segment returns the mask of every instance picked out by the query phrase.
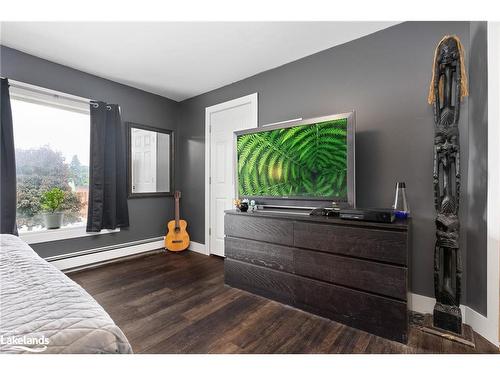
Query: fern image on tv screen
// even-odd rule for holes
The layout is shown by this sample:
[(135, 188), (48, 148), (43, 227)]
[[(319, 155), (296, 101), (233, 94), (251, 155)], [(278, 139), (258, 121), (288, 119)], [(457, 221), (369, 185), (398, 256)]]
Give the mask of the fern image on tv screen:
[(347, 119), (338, 119), (311, 124), (241, 135), (237, 137), (238, 190), (239, 196), (287, 197), (318, 198), (336, 197), (345, 198), (347, 194)]

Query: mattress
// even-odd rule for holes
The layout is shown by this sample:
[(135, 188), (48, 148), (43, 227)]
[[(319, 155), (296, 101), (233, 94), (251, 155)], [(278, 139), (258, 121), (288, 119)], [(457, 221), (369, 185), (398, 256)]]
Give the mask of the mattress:
[(105, 311), (87, 292), (52, 265), (38, 256), (29, 246), (16, 236), (0, 234), (0, 353), (31, 353), (35, 352), (52, 353), (132, 353), (132, 349), (126, 337)]

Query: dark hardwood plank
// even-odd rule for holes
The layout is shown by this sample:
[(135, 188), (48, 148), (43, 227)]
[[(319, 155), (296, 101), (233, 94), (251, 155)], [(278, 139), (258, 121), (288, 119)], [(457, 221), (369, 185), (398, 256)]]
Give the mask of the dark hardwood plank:
[(332, 352), (332, 346), (338, 336), (341, 335), (343, 330), (346, 326), (340, 323), (334, 322), (328, 320), (328, 324), (327, 333), (323, 339), (316, 347), (311, 349), (311, 353), (319, 353), (323, 354)]
[[(236, 289), (224, 286), (223, 260), (216, 257), (209, 257), (189, 252), (181, 254), (160, 253), (69, 274), (70, 277), (82, 285), (90, 285), (89, 291), (108, 312), (128, 338), (135, 352), (168, 353), (393, 353), (498, 353), (498, 349), (475, 333), (476, 349), (470, 348), (421, 331), (410, 326), (408, 345), (403, 345), (285, 305)], [(161, 288), (153, 288), (154, 283), (161, 283)], [(140, 292), (140, 285), (144, 286), (144, 292)]]
[(208, 303), (203, 305), (197, 304), (192, 308), (182, 313), (182, 316), (190, 321), (195, 321), (200, 320), (223, 307), (225, 305), (233, 301), (241, 296), (238, 290), (234, 288), (226, 288), (223, 292), (219, 292), (212, 298), (207, 301)]
[(259, 354), (270, 354), (274, 353), (278, 354), (289, 353), (294, 353), (287, 350), (286, 346), (289, 341), (296, 337), (301, 328), (306, 322), (308, 317), (303, 315), (301, 311), (291, 309), (286, 311), (274, 326), (272, 330), (266, 332), (260, 339), (255, 341), (244, 349), (246, 353)]
[[(257, 340), (262, 336), (262, 332), (254, 330), (255, 325), (262, 325), (267, 322), (269, 327), (282, 313), (279, 303), (264, 299), (261, 305), (255, 310), (247, 315), (245, 319), (239, 325), (235, 326), (224, 335), (216, 338), (209, 348), (209, 353), (227, 353), (226, 348), (234, 349), (236, 347), (240, 353), (251, 343)], [(241, 293), (238, 289), (232, 288), (228, 289), (236, 290)]]
[(288, 353), (315, 353), (315, 348), (324, 340), (328, 333), (332, 323), (326, 319), (319, 321), (314, 317), (310, 316), (305, 319), (304, 323), (298, 326), (295, 333), (291, 336), (280, 346), (276, 352), (285, 354)]
[(130, 321), (123, 326), (124, 332), (131, 332), (131, 343), (137, 352), (143, 352), (176, 335), (182, 330), (190, 326), (194, 322), (182, 316), (183, 312), (188, 311), (197, 306), (207, 306), (204, 302), (223, 293), (226, 289), (220, 284), (216, 286), (209, 286), (202, 290), (198, 289), (197, 291), (191, 290), (187, 293), (183, 293), (184, 297), (179, 300), (175, 297), (172, 299), (173, 303), (166, 304), (155, 309), (150, 309), (151, 313), (140, 320)]
[(217, 335), (223, 334), (235, 326), (239, 324), (244, 315), (258, 307), (261, 301), (253, 295), (242, 295), (209, 315), (202, 319), (196, 321), (181, 330), (175, 335), (152, 346), (145, 351), (147, 353), (159, 353), (163, 352), (176, 353), (206, 353), (211, 343)]

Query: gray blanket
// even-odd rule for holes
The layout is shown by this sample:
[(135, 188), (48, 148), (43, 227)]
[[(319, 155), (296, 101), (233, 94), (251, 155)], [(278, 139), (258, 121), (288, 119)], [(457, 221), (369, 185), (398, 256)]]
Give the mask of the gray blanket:
[(131, 353), (132, 349), (123, 333), (99, 304), (83, 289), (60, 271), (37, 255), (29, 246), (16, 236), (2, 234), (0, 248), (0, 353), (27, 353), (32, 352), (55, 353)]

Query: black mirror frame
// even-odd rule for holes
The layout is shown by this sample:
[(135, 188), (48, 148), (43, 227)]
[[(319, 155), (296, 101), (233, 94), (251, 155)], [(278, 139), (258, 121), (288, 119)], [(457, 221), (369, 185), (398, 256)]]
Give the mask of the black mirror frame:
[[(174, 131), (169, 129), (164, 129), (140, 124), (131, 122), (126, 122), (126, 136), (127, 158), (127, 190), (129, 199), (137, 198), (160, 197), (169, 197), (174, 195), (174, 149)], [(170, 183), (169, 192), (141, 193), (132, 193), (132, 174), (131, 151), (131, 132), (132, 128), (135, 128), (159, 133), (170, 134)]]

